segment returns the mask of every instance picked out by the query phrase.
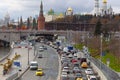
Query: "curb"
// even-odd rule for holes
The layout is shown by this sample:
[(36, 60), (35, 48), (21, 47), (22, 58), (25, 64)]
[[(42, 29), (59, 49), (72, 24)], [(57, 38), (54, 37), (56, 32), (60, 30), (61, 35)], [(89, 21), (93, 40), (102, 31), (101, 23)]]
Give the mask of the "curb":
[(1, 59), (0, 60), (1, 63), (3, 61), (10, 56), (13, 50), (14, 49), (10, 49), (10, 50), (6, 56), (5, 56)]
[[(27, 72), (29, 70), (30, 66), (28, 66), (18, 77), (13, 80), (21, 80), (21, 79), (25, 72)], [(37, 56), (37, 52), (36, 55), (33, 60), (35, 60)]]

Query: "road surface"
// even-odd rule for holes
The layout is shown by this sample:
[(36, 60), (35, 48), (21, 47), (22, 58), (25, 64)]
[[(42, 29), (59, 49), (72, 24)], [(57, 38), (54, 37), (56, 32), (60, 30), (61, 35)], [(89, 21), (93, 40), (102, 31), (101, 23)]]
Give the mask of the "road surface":
[(36, 56), (36, 62), (37, 60), (39, 64), (39, 68), (43, 68), (43, 70), (45, 74), (46, 75), (39, 77), (41, 76), (36, 76), (35, 73), (37, 71), (29, 70), (23, 75), (22, 80), (57, 80), (57, 79), (59, 68), (58, 56), (55, 51), (55, 50), (49, 47), (50, 48), (46, 47), (49, 49), (43, 51), (43, 52), (38, 52), (38, 54), (41, 53), (43, 56), (43, 58), (37, 58)]

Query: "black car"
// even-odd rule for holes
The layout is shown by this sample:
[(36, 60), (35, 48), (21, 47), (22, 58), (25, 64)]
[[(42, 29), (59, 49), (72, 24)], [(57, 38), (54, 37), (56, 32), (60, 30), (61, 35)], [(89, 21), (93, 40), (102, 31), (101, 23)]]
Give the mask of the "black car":
[(38, 58), (42, 58), (43, 57), (42, 54), (38, 54)]

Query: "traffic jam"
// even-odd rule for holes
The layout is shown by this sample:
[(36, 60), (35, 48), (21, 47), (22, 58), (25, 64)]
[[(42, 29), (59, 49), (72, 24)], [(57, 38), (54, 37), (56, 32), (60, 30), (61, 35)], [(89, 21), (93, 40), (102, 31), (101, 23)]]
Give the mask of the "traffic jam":
[(60, 74), (61, 72), (60, 80), (100, 80), (100, 78), (98, 74), (93, 68), (91, 65), (89, 60), (86, 56), (82, 51), (73, 50), (73, 47), (71, 46), (66, 46), (68, 47), (64, 47), (61, 51), (61, 49), (58, 49), (57, 51), (60, 56), (61, 64), (61, 70)]

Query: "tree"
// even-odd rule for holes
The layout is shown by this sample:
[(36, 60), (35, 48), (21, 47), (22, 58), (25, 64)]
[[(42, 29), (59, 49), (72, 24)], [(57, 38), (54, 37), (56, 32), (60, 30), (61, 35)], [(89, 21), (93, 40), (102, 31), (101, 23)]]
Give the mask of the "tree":
[(23, 25), (23, 22), (22, 17), (21, 15), (20, 22), (20, 26), (19, 24), (20, 30)]
[(102, 25), (99, 19), (98, 22), (96, 24), (95, 28), (94, 35), (97, 36), (101, 35), (102, 32), (101, 27)]
[(31, 28), (30, 27), (30, 21), (28, 17), (27, 19), (27, 29)]
[(35, 29), (37, 29), (37, 23), (35, 17), (33, 20), (33, 29), (37, 30)]

